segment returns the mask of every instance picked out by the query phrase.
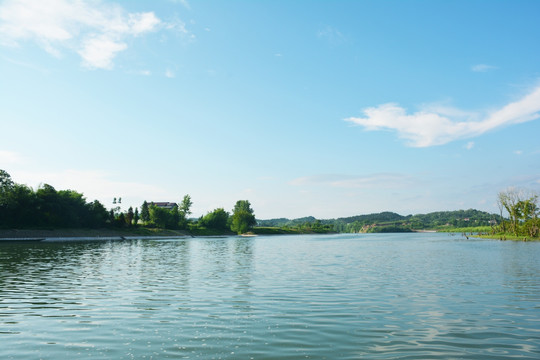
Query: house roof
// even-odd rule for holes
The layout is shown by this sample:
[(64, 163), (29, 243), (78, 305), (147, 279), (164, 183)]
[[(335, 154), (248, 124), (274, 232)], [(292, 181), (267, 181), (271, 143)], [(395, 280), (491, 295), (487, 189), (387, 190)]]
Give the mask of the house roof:
[(157, 206), (157, 207), (166, 208), (174, 208), (172, 207), (177, 206), (177, 204), (173, 202), (151, 202), (151, 204)]

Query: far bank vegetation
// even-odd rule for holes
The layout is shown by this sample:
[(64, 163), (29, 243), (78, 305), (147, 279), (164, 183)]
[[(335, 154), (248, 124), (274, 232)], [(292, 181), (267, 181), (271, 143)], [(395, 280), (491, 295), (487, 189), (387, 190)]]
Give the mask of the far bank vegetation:
[(190, 218), (193, 203), (190, 195), (185, 195), (179, 203), (165, 203), (146, 201), (139, 207), (130, 207), (126, 210), (121, 209), (122, 198), (114, 198), (109, 209), (97, 200), (88, 202), (82, 194), (72, 190), (57, 190), (49, 184), (42, 185), (36, 190), (14, 182), (6, 171), (0, 169), (0, 229), (59, 229), (76, 228), (99, 229), (120, 229), (134, 233), (146, 234), (149, 230), (168, 229), (187, 234), (202, 235), (247, 234), (357, 233), (411, 232), (431, 230), (469, 233), (478, 232), (502, 238), (507, 236), (533, 238), (538, 238), (540, 225), (539, 220), (538, 195), (532, 191), (511, 189), (501, 191), (498, 195), (499, 215), (471, 209), (467, 210), (445, 211), (403, 216), (392, 212), (386, 212), (333, 219), (318, 219), (311, 217), (292, 219), (281, 218), (266, 220), (257, 220), (253, 209), (249, 200), (238, 200), (230, 213), (222, 207), (217, 208), (198, 218)]

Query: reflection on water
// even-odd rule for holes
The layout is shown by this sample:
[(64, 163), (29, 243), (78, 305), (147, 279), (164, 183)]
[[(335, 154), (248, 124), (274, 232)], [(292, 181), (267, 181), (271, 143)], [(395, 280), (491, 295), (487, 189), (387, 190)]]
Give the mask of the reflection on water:
[(521, 243), (462, 239), (442, 234), (389, 234), (385, 235), (362, 235), (204, 238), (183, 240), (65, 243), (0, 243), (0, 359), (116, 358), (295, 359), (301, 358), (322, 359), (442, 359), (455, 358), (478, 359), (540, 359), (540, 243)]

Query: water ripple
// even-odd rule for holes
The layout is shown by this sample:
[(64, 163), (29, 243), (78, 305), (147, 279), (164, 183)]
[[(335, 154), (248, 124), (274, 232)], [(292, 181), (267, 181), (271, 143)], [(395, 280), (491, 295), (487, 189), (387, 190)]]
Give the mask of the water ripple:
[(519, 244), (483, 241), (463, 241), (438, 234), (405, 235), (260, 237), (255, 239), (235, 238), (81, 243), (29, 244), (0, 244), (0, 359), (58, 358), (139, 359), (147, 358), (212, 359), (531, 359), (540, 359), (540, 282), (537, 276), (540, 269), (540, 243)]

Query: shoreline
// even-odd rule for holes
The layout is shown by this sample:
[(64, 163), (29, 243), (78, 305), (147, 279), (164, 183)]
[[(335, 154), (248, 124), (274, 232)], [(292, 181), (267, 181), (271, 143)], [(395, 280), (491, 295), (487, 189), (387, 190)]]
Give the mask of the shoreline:
[[(254, 232), (240, 235), (229, 233), (225, 233), (221, 234), (217, 233), (201, 233), (175, 230), (140, 228), (132, 229), (108, 229), (0, 229), (0, 243), (5, 242), (72, 242), (95, 241), (112, 241), (147, 240), (181, 239), (198, 238), (205, 238), (229, 236), (237, 236), (245, 238), (254, 237), (262, 235), (293, 235), (290, 233)], [(474, 233), (474, 232), (467, 235), (473, 238), (508, 241), (538, 242), (540, 239), (520, 236), (514, 236), (507, 234), (496, 234)], [(417, 230), (416, 233), (434, 233), (440, 231), (434, 230)], [(446, 232), (449, 233), (460, 233), (458, 232)], [(303, 233), (293, 233), (299, 235)]]
[(56, 237), (34, 238), (25, 238), (21, 237), (11, 238), (0, 238), (0, 242), (42, 242), (46, 243), (55, 242), (68, 242), (101, 241), (118, 241), (143, 240), (175, 239), (185, 239), (195, 237), (193, 236), (182, 235), (180, 236), (168, 236), (164, 235), (162, 236), (130, 236), (108, 237), (103, 237), (99, 236), (95, 237)]
[(163, 230), (133, 229), (133, 232), (128, 229), (123, 230), (115, 229), (0, 229), (0, 242), (28, 241), (29, 242), (50, 242), (73, 241), (115, 241), (141, 239), (185, 238), (193, 236), (185, 231)]

